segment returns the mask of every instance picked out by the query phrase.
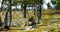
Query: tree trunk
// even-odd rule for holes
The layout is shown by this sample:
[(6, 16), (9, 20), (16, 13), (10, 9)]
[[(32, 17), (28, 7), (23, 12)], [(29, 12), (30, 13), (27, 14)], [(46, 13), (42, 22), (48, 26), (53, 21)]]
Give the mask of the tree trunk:
[(1, 20), (1, 15), (0, 18), (0, 31), (2, 31), (2, 24), (3, 24)]
[(9, 26), (11, 26), (12, 18), (12, 14), (11, 5), (12, 7), (11, 3), (12, 5), (11, 0), (9, 0), (9, 4), (10, 3), (8, 7), (9, 9), (8, 8), (9, 14)]
[[(5, 24), (4, 28), (6, 29), (10, 29), (9, 26), (11, 26), (12, 16), (11, 5), (11, 0), (8, 0), (8, 9), (6, 13), (5, 19), (4, 20)], [(8, 26), (8, 24), (9, 24), (9, 25)]]
[(36, 12), (35, 7), (36, 7), (34, 3), (34, 15), (36, 15)]
[(39, 0), (38, 5), (39, 9), (38, 7), (38, 24), (41, 23), (39, 21), (41, 18), (41, 17), (42, 5), (43, 1), (42, 3), (43, 0)]
[(8, 23), (7, 19), (8, 21), (8, 12), (7, 10), (4, 21), (4, 25), (7, 26), (7, 21)]
[(10, 30), (8, 29), (10, 29), (8, 25), (8, 12), (7, 10), (4, 21), (5, 24), (4, 29)]
[[(8, 17), (7, 19), (8, 13), (7, 11), (6, 13), (4, 21), (4, 25), (5, 23), (4, 29), (8, 29), (10, 28), (7, 26), (7, 24), (8, 20), (7, 22)], [(4, 0), (2, 0), (1, 7), (1, 11), (3, 11), (3, 13), (2, 13), (4, 17), (4, 11), (3, 4)], [(7, 27), (8, 27), (8, 28), (7, 28)]]
[(25, 3), (23, 7), (24, 11), (24, 18), (26, 18), (26, 5)]
[(1, 11), (3, 11), (3, 1), (5, 0), (2, 0), (1, 7)]

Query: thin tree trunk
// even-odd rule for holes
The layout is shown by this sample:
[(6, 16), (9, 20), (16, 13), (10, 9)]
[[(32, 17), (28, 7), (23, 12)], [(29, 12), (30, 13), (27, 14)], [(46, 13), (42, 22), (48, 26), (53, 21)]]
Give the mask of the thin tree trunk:
[(11, 3), (12, 5), (11, 0), (9, 0), (10, 5), (9, 5), (8, 9), (9, 7), (8, 12), (9, 10), (9, 26), (11, 26), (12, 18), (12, 14), (11, 5), (12, 7)]
[(41, 15), (42, 7), (42, 1), (44, 0), (39, 0), (38, 4), (39, 2), (38, 7), (39, 7), (38, 10), (38, 25), (40, 23), (39, 20), (41, 19)]
[(34, 5), (34, 15), (36, 15), (36, 14), (35, 11), (36, 13), (35, 7), (35, 3)]
[(26, 18), (26, 4), (24, 4), (24, 9), (23, 7), (24, 11), (24, 18)]
[(4, 21), (4, 25), (7, 26), (7, 21), (8, 23), (7, 19), (8, 21), (8, 12), (7, 10)]

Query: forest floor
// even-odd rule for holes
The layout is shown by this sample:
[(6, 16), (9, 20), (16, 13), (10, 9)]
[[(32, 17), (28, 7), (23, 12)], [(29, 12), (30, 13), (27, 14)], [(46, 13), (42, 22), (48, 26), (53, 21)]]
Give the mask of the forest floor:
[(55, 26), (49, 26), (43, 25), (39, 25), (33, 30), (28, 30), (30, 31), (26, 30), (28, 31), (22, 30), (21, 31), (21, 27), (11, 27), (10, 26), (11, 30), (3, 31), (0, 32), (60, 32), (60, 28), (56, 27), (57, 26), (53, 27)]
[[(21, 12), (21, 11), (14, 11), (12, 12), (12, 21), (13, 23), (17, 24), (16, 27), (10, 27), (11, 28), (11, 30), (7, 30), (7, 31), (1, 31), (1, 32), (60, 32), (60, 14), (58, 12), (60, 12), (60, 11), (56, 11), (56, 10), (46, 10), (46, 11), (42, 11), (42, 16), (41, 17), (43, 18), (40, 20), (40, 24), (37, 24), (36, 28), (34, 30), (30, 31), (21, 30), (21, 27), (19, 27), (19, 25), (22, 26), (24, 22), (25, 23), (25, 19), (21, 17), (23, 17), (23, 11)], [(27, 13), (27, 19), (29, 19), (29, 17), (31, 14), (34, 14), (34, 12), (33, 11), (28, 11), (28, 13)], [(2, 17), (2, 21), (3, 21), (5, 14), (4, 15), (2, 15), (2, 12), (0, 14), (1, 17)], [(34, 19), (37, 19), (37, 16), (35, 14)], [(56, 12), (58, 13), (56, 14)], [(5, 12), (4, 12), (5, 13)], [(35, 13), (36, 13), (36, 12)]]

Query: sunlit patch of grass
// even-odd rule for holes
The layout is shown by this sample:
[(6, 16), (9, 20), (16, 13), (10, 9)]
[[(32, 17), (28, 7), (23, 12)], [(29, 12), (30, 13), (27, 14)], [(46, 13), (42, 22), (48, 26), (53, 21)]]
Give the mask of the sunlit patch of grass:
[(56, 19), (60, 18), (60, 14), (56, 14), (52, 15), (42, 15), (42, 19)]
[(51, 19), (52, 17), (52, 15), (42, 15), (42, 19)]
[(47, 9), (48, 10), (44, 10), (43, 9), (42, 14), (47, 14), (56, 13), (57, 11), (58, 10)]

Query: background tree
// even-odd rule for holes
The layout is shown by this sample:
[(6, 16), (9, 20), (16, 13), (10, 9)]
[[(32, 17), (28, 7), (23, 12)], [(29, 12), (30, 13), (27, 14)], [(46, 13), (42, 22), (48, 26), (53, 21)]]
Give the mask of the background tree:
[(19, 3), (20, 1), (22, 8), (23, 6), (24, 14), (24, 18), (26, 18), (26, 11), (27, 13), (26, 9), (27, 5), (31, 4), (35, 4), (36, 1), (34, 0), (16, 0), (13, 2), (15, 2)]
[(39, 0), (37, 1), (38, 7), (37, 11), (38, 21), (38, 25), (39, 23), (40, 18), (41, 20), (41, 16), (42, 8), (43, 0)]
[(56, 9), (60, 9), (60, 0), (56, 0)]
[(54, 4), (56, 9), (60, 9), (60, 0), (51, 0), (52, 4)]

